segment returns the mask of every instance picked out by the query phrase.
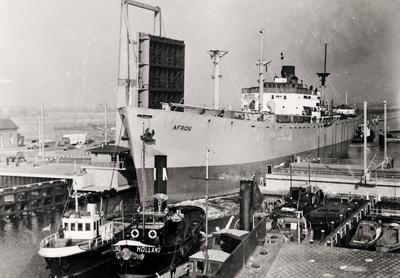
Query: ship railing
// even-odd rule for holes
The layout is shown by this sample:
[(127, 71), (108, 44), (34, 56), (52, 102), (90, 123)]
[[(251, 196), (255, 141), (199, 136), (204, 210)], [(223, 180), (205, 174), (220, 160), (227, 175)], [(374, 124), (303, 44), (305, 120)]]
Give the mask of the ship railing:
[(394, 217), (392, 216), (399, 217), (400, 217), (400, 210), (389, 209), (385, 209), (377, 208), (375, 209), (371, 209), (371, 216), (387, 216)]
[(59, 238), (59, 234), (58, 232), (53, 234), (52, 234), (43, 239), (42, 240), (40, 243), (40, 247), (47, 247), (47, 245), (51, 242), (52, 242), (58, 238)]
[(81, 242), (80, 241), (77, 245), (80, 249), (85, 250), (91, 249), (94, 246), (98, 246), (103, 244), (104, 243), (104, 239), (103, 241), (102, 237), (98, 237), (93, 240), (89, 240)]
[(123, 169), (127, 167), (123, 161), (118, 161), (120, 162), (91, 162), (90, 164), (91, 166), (100, 167), (109, 167), (114, 168), (114, 167), (118, 169)]
[(357, 211), (348, 218), (346, 219), (342, 218), (338, 228), (335, 229), (330, 237), (329, 236), (327, 242), (327, 246), (333, 247), (337, 246), (340, 242), (346, 235), (346, 234), (351, 232), (352, 226), (356, 225), (362, 220), (364, 216), (368, 214), (371, 215), (372, 211), (373, 211), (373, 207), (376, 201), (375, 199), (372, 200), (364, 205), (359, 207)]
[[(323, 158), (317, 158), (311, 157), (311, 163), (327, 164), (338, 165), (361, 165), (363, 164), (363, 160), (361, 159), (353, 159), (333, 158), (327, 158), (321, 157)], [(308, 163), (308, 156), (298, 156), (297, 159), (298, 162), (307, 163)]]
[[(366, 199), (366, 195), (351, 193), (338, 193), (326, 192), (325, 195), (328, 198), (335, 198), (343, 200), (351, 201), (352, 200)], [(370, 198), (374, 197), (372, 196), (374, 195), (370, 195)]]
[[(353, 178), (361, 178), (361, 171), (352, 171), (354, 172), (335, 170), (318, 170), (312, 169), (311, 171), (311, 175), (314, 176), (345, 176)], [(385, 172), (377, 172), (377, 178), (392, 179), (396, 180), (400, 178), (400, 174)], [(292, 170), (292, 175), (303, 176), (307, 176), (310, 174), (309, 173), (308, 169), (296, 170)], [(290, 175), (290, 170), (288, 169), (274, 169), (272, 174), (281, 175)], [(370, 182), (374, 181), (375, 177), (371, 177)]]

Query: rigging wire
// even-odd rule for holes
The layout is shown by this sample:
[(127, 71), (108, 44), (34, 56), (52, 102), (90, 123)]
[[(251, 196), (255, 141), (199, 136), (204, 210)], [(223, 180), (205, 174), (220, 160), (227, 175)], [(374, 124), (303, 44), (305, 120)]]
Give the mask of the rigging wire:
[[(226, 67), (227, 67), (228, 73), (231, 78), (233, 85), (234, 85), (236, 94), (233, 97), (229, 103), (230, 104), (232, 104), (233, 101), (238, 95), (240, 99), (242, 99), (242, 95), (240, 91), (240, 89), (238, 89), (233, 78), (234, 77), (241, 87), (242, 89), (243, 87), (243, 86), (240, 82), (237, 76), (230, 65), (226, 59), (223, 59), (223, 61)], [(244, 81), (246, 82), (248, 78)]]
[(331, 87), (333, 92), (334, 92), (335, 97), (336, 97), (338, 102), (340, 105), (344, 103), (342, 102), (340, 96), (337, 91), (334, 87), (332, 83), (328, 77), (327, 79)]
[[(109, 189), (111, 190), (112, 185), (115, 171), (116, 167), (117, 159), (115, 159), (113, 164), (113, 168), (110, 182)], [(119, 147), (119, 145), (121, 137), (123, 126), (123, 124), (121, 124), (121, 127), (119, 133), (117, 144), (116, 147), (117, 145), (116, 153), (118, 153), (120, 145)], [(104, 214), (105, 218), (107, 217), (107, 213), (108, 207), (110, 196), (108, 196), (105, 209), (105, 213)]]
[[(205, 65), (194, 81), (191, 86), (186, 93), (179, 103), (180, 105), (189, 93), (200, 76), (201, 76), (205, 69), (208, 65), (209, 63), (212, 59), (210, 58)], [(197, 95), (197, 92), (196, 95), (195, 94), (194, 99)]]

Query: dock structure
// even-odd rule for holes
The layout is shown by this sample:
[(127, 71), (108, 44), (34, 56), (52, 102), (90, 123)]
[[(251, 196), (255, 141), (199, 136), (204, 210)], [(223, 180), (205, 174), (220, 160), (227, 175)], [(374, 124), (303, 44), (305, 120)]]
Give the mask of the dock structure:
[(383, 169), (377, 168), (370, 169), (366, 176), (364, 176), (362, 164), (361, 160), (347, 159), (331, 159), (328, 161), (320, 160), (309, 163), (305, 160), (298, 160), (300, 162), (292, 163), (291, 167), (278, 167), (271, 169), (270, 173), (265, 175), (265, 190), (271, 193), (289, 189), (290, 186), (298, 186), (304, 184), (309, 184), (317, 186), (325, 192), (348, 193), (366, 195), (374, 195), (391, 196), (396, 197), (400, 196), (400, 168)]
[(30, 214), (34, 211), (39, 211), (65, 204), (69, 196), (69, 192), (72, 186), (72, 182), (70, 182), (66, 179), (57, 179), (53, 180), (49, 180), (21, 185), (17, 185), (9, 187), (0, 187), (0, 218), (11, 217), (17, 217), (23, 214)]
[[(241, 268), (237, 273), (229, 277), (237, 278), (256, 277), (361, 277), (397, 277), (400, 270), (400, 254), (344, 248), (332, 248), (343, 246), (340, 242), (350, 235), (350, 231), (357, 228), (358, 223), (363, 219), (368, 217), (372, 217), (377, 214), (393, 214), (400, 216), (398, 212), (383, 209), (379, 207), (379, 202), (384, 202), (399, 201), (398, 198), (394, 198), (375, 196), (367, 196), (372, 198), (366, 202), (361, 203), (346, 215), (340, 225), (335, 229), (329, 230), (328, 235), (322, 239), (314, 239), (314, 241), (305, 240), (301, 243), (289, 241), (278, 231), (268, 230), (265, 235), (264, 244), (260, 244), (256, 247), (248, 260), (239, 264)], [(360, 197), (347, 194), (340, 194), (344, 201), (347, 198)]]
[[(320, 238), (319, 244), (324, 245), (331, 247), (341, 247), (343, 241), (349, 242), (351, 235), (357, 227), (360, 222), (366, 215), (370, 215), (372, 210), (376, 207), (376, 197), (366, 203), (359, 206), (355, 208), (354, 212), (350, 210), (347, 215), (343, 217), (341, 222), (339, 226), (331, 232), (328, 236)], [(313, 242), (319, 242), (318, 241)]]

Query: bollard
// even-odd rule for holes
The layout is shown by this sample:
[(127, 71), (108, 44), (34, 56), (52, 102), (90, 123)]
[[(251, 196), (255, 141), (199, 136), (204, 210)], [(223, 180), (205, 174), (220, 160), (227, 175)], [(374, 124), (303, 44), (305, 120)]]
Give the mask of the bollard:
[(325, 238), (325, 230), (321, 230), (321, 240), (322, 242)]
[(336, 246), (341, 246), (340, 242), (341, 240), (341, 232), (339, 231), (337, 231), (337, 235), (336, 233), (337, 239)]
[(361, 209), (360, 215), (360, 219), (362, 219), (364, 215), (364, 209)]
[(348, 208), (347, 212), (345, 213), (347, 214), (346, 218), (349, 218), (351, 215), (351, 208)]
[(327, 246), (330, 246), (331, 248), (331, 241), (328, 240), (327, 242)]
[(333, 233), (335, 229), (334, 221), (331, 221), (331, 233)]
[(339, 215), (340, 223), (342, 223), (344, 219), (343, 218), (343, 214), (341, 214)]
[(349, 233), (351, 229), (351, 224), (352, 223), (348, 222), (346, 224), (346, 233)]
[(313, 244), (313, 239), (310, 239), (309, 244)]

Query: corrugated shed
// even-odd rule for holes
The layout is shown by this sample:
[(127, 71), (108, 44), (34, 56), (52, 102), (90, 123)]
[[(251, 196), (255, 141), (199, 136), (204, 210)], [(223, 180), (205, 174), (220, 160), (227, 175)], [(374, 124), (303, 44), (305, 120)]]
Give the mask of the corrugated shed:
[(17, 130), (18, 128), (18, 126), (9, 118), (0, 118), (0, 130)]

